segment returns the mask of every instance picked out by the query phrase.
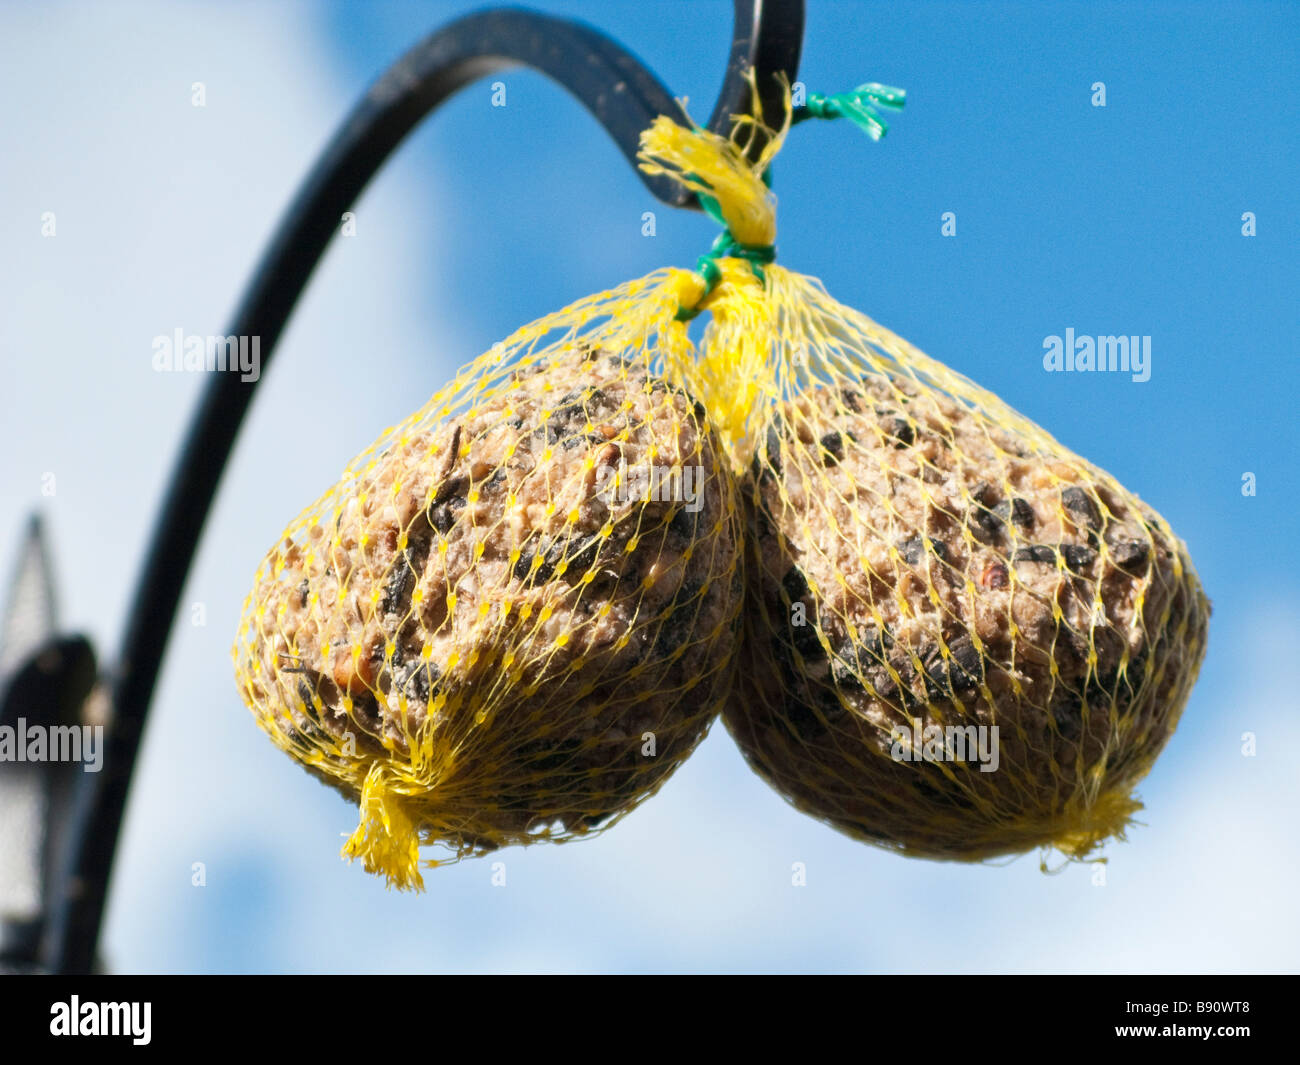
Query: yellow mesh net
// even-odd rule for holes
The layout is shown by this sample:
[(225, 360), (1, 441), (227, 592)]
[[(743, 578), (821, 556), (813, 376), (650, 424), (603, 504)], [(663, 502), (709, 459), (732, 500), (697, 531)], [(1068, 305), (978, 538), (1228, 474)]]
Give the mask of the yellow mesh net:
[[(741, 481), (746, 523), (746, 599), (739, 679), (723, 718), (752, 766), (798, 808), (858, 838), (917, 856), (974, 860), (1050, 845), (1077, 859), (1125, 828), (1141, 804), (1131, 795), (1176, 726), (1204, 654), (1209, 606), (1183, 545), (1158, 515), (1106, 473), (1074, 454), (1001, 400), (828, 295), (818, 281), (769, 264), (762, 272), (731, 258), (722, 263), (722, 279), (702, 303), (712, 316), (687, 385), (702, 400)], [(688, 187), (717, 194), (722, 216), (772, 241), (774, 200), (760, 184), (735, 182), (736, 151), (717, 151), (709, 168), (706, 135), (665, 124), (651, 131), (647, 146), (664, 172), (681, 171)], [(786, 130), (774, 130), (758, 171), (780, 145)], [(746, 195), (744, 210), (727, 198)]]
[(661, 271), (528, 325), (472, 363), (425, 406), (352, 461), (339, 483), (297, 517), (267, 557), (248, 598), (234, 655), (242, 694), (276, 744), (360, 804), (361, 825), (344, 850), (399, 886), (419, 886), (419, 844), (442, 844), (450, 859), (508, 844), (586, 835), (618, 818), (656, 788), (702, 737), (731, 687), (741, 593), (738, 492), (700, 407), (680, 384), (690, 342), (676, 314), (683, 271)]
[(832, 301), (817, 283), (774, 266), (767, 269), (765, 299), (756, 304), (743, 276), (713, 297), (714, 337), (705, 337), (700, 392), (706, 404), (724, 377), (726, 354), (742, 342), (767, 355), (756, 373), (763, 401), (728, 440), (745, 469), (747, 596), (739, 686), (724, 719), (752, 765), (799, 808), (856, 836), (919, 856), (978, 859), (1049, 844), (1076, 858), (1123, 829), (1140, 804), (1130, 796), (1175, 727), (1204, 653), (1209, 607), (1185, 550), (1158, 515), (1104, 472), (1075, 455), (1006, 404), (868, 319)]
[[(643, 136), (643, 167), (680, 179), (726, 224), (729, 243), (697, 273), (670, 268), (580, 301), (521, 329), (468, 365), (422, 408), (356, 458), (338, 483), (292, 522), (257, 574), (233, 653), (243, 697), (275, 743), (360, 805), (360, 824), (343, 851), (400, 887), (420, 887), (421, 845), (440, 845), (447, 861), (507, 844), (577, 838), (611, 824), (657, 788), (695, 746), (719, 710), (750, 763), (797, 807), (857, 837), (920, 856), (974, 859), (1051, 844), (1076, 857), (1123, 829), (1140, 805), (1131, 794), (1174, 728), (1203, 656), (1209, 607), (1182, 545), (1149, 507), (998, 399), (827, 295), (819, 283), (770, 263), (776, 204), (761, 175), (788, 130), (762, 127), (761, 116), (739, 119), (731, 140), (659, 119)], [(711, 316), (697, 351), (682, 319), (704, 310)], [(743, 152), (753, 135), (766, 139), (755, 164)]]

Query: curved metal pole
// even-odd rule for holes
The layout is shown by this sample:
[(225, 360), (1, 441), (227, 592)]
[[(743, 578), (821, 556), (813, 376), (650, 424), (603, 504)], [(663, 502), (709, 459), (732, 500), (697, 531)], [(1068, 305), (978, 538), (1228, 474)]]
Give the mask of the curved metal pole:
[[(436, 32), (405, 54), (376, 82), (350, 114), (309, 175), (267, 249), (235, 315), (227, 335), (259, 337), (264, 372), (294, 306), (346, 211), (403, 138), (429, 113), (462, 86), (492, 72), (523, 65), (545, 73), (571, 92), (603, 125), (633, 164), (640, 132), (659, 113), (686, 120), (670, 93), (631, 53), (584, 24), (521, 10), (501, 9), (467, 16)], [(213, 374), (192, 423), (145, 558), (112, 688), (113, 712), (100, 774), (80, 774), (63, 873), (54, 882), (62, 894), (48, 901), (49, 922), (42, 940), (41, 960), (47, 971), (88, 973), (94, 963), (113, 860), (134, 765), (170, 629), (203, 525), (257, 382), (242, 382), (237, 374)], [(727, 116), (747, 108), (749, 89), (739, 73), (747, 61), (761, 74), (781, 69), (796, 76), (804, 0), (735, 0), (736, 38), (714, 121), (726, 129)], [(650, 191), (669, 205), (695, 206), (694, 197), (664, 178), (641, 175)], [(780, 32), (765, 31), (769, 17)]]
[[(780, 127), (785, 103), (783, 91), (774, 74), (783, 71), (792, 83), (797, 76), (804, 32), (804, 2), (799, 0), (734, 0), (733, 41), (723, 85), (708, 124), (710, 130), (725, 136), (731, 129), (733, 115), (755, 113), (746, 71), (752, 69), (756, 74), (759, 101), (768, 127)], [(755, 159), (767, 141), (761, 135), (755, 137), (749, 148), (749, 156)]]

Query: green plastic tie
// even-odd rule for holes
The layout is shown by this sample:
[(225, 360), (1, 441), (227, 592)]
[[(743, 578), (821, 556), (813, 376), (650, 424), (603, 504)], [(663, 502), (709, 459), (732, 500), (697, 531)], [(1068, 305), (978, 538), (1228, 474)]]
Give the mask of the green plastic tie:
[[(863, 84), (851, 91), (828, 95), (817, 93), (808, 94), (804, 107), (794, 112), (792, 124), (810, 118), (827, 119), (846, 118), (874, 140), (879, 140), (888, 132), (888, 126), (879, 115), (877, 108), (898, 112), (905, 106), (906, 92), (902, 89), (872, 82)], [(748, 261), (755, 276), (765, 285), (766, 279), (763, 267), (776, 259), (776, 245), (747, 245), (736, 241), (730, 232), (716, 199), (704, 193), (698, 193), (697, 197), (702, 209), (723, 228), (709, 251), (697, 259), (695, 271), (704, 283), (706, 289), (693, 309), (680, 308), (674, 317), (678, 321), (689, 321), (700, 313), (700, 306), (722, 277), (716, 260), (726, 257), (740, 258)], [(771, 167), (761, 175), (765, 185), (771, 186)]]
[(748, 261), (756, 277), (765, 284), (763, 266), (774, 261), (776, 256), (776, 245), (750, 245), (736, 241), (726, 224), (716, 199), (703, 193), (698, 193), (697, 198), (703, 210), (723, 228), (708, 252), (700, 256), (696, 264), (695, 271), (705, 283), (705, 290), (694, 308), (680, 308), (674, 318), (678, 321), (689, 321), (700, 313), (700, 305), (721, 279), (722, 274), (716, 260), (727, 257), (740, 258)]
[(829, 95), (811, 93), (807, 96), (804, 109), (796, 114), (794, 121), (810, 118), (829, 119), (846, 118), (874, 140), (882, 139), (889, 127), (879, 115), (876, 108), (898, 111), (904, 107), (906, 95), (905, 90), (876, 83), (866, 83), (851, 91)]

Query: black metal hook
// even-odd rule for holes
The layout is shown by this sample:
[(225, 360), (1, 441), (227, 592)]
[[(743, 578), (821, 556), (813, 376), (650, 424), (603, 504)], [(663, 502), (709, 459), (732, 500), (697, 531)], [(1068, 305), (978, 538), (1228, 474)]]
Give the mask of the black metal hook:
[[(391, 66), (358, 103), (314, 166), (266, 250), (234, 316), (229, 335), (258, 336), (265, 369), (293, 309), (347, 210), (393, 151), (422, 119), (462, 86), (488, 74), (521, 65), (543, 72), (570, 91), (599, 121), (634, 166), (640, 132), (660, 113), (686, 121), (678, 104), (651, 71), (619, 44), (582, 23), (519, 9), (500, 9), (469, 15), (428, 36)], [(256, 385), (231, 374), (215, 374), (210, 380), (174, 471), (137, 586), (112, 686), (112, 711), (101, 773), (77, 775), (69, 825), (59, 834), (69, 840), (57, 873), (50, 878), (39, 948), (27, 961), (56, 972), (89, 972), (93, 964), (124, 807), (150, 703), (177, 606), (210, 506)], [(785, 105), (775, 74), (796, 78), (803, 34), (804, 0), (734, 0), (733, 42), (724, 81), (708, 127), (725, 135), (734, 114), (751, 113), (752, 102), (746, 67), (754, 70), (764, 114), (771, 123)], [(678, 207), (698, 207), (694, 195), (662, 177), (640, 174), (648, 189), (661, 201)]]

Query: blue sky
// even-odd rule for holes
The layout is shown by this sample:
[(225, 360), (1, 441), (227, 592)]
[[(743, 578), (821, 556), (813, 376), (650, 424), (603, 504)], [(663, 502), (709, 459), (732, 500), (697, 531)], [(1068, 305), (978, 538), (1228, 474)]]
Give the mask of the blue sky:
[[(1104, 887), (1086, 865), (1043, 876), (1035, 856), (988, 868), (904, 860), (852, 842), (791, 810), (747, 770), (721, 726), (657, 797), (605, 836), (576, 845), (505, 852), (507, 886), (494, 888), (486, 861), (433, 871), (425, 897), (398, 896), (336, 856), (354, 812), (271, 748), (238, 700), (227, 654), (251, 574), (283, 525), (384, 428), (417, 407), (463, 363), (526, 320), (664, 264), (690, 265), (715, 235), (707, 219), (657, 205), (588, 115), (539, 75), (508, 72), (506, 108), (490, 108), (487, 83), (472, 85), (416, 133), (360, 201), (357, 237), (335, 242), (291, 326), (243, 434), (183, 601), (133, 797), (108, 924), (108, 964), (126, 971), (674, 970), (923, 971), (1296, 970), (1300, 924), (1292, 903), (1300, 841), (1289, 827), (1300, 801), (1292, 760), (1300, 725), (1288, 668), (1300, 643), (1300, 573), (1288, 561), (1300, 496), (1296, 403), (1300, 221), (1298, 8), (1282, 4), (871, 4), (811, 0), (801, 80), (828, 93), (872, 79), (908, 89), (908, 106), (879, 145), (840, 124), (810, 124), (795, 131), (775, 167), (781, 261), (1003, 397), (1154, 505), (1186, 541), (1214, 605), (1209, 655), (1179, 730), (1141, 789), (1147, 823), (1111, 849)], [(150, 519), (201, 380), (151, 372), (152, 336), (219, 332), (273, 224), (334, 127), (377, 72), (423, 34), (478, 4), (32, 4), (0, 7), (0, 87), (13, 105), (0, 120), (0, 355), (8, 382), (0, 401), (0, 566), (12, 555), (22, 515), (37, 505), (49, 516), (66, 620), (111, 653)], [(727, 2), (547, 2), (545, 11), (587, 19), (625, 42), (704, 118), (718, 88), (731, 26)], [(1065, 332), (1151, 336), (1152, 379), (1043, 372), (1043, 338)], [(58, 237), (40, 237), (41, 212), (57, 212)], [(656, 236), (641, 236), (642, 211), (657, 211)], [(190, 106), (192, 82), (205, 82), (208, 106)], [(790, 885), (794, 861), (808, 866), (808, 887)], [(956, 212), (957, 236), (940, 235), (943, 212)], [(1242, 733), (1256, 733), (1259, 753), (1242, 757)], [(191, 886), (194, 861), (206, 864), (207, 887)], [(1106, 83), (1106, 108), (1090, 105), (1095, 81)], [(1242, 473), (1256, 474), (1257, 495), (1242, 497)], [(1256, 214), (1257, 236), (1240, 234), (1245, 211)]]

